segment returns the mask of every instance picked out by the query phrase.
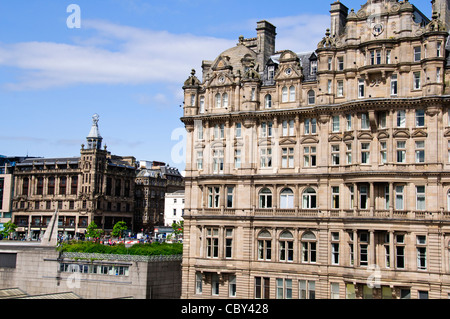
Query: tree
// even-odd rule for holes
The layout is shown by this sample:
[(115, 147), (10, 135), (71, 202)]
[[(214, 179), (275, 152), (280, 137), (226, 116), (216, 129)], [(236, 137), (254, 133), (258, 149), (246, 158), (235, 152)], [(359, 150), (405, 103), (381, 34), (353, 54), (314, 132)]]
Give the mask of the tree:
[(181, 222), (173, 222), (172, 227), (173, 231), (174, 229), (174, 233), (178, 239), (179, 235), (183, 234), (184, 228), (184, 221), (179, 221)]
[(88, 226), (86, 233), (86, 236), (90, 238), (98, 238), (102, 236), (103, 232), (103, 230), (97, 228), (97, 226), (93, 220)]
[(3, 237), (8, 237), (11, 233), (15, 232), (15, 231), (17, 227), (15, 224), (10, 221), (8, 221), (8, 222), (4, 224), (4, 228), (3, 231), (1, 231), (0, 235)]
[(127, 228), (126, 222), (122, 221), (119, 221), (114, 225), (113, 230), (111, 234), (114, 237), (121, 237), (124, 231), (126, 231), (128, 227)]

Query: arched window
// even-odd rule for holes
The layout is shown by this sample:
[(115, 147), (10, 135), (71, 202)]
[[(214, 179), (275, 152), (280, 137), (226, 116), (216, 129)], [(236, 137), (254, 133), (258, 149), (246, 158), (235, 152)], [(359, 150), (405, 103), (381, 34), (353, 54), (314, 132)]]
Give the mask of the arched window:
[(222, 102), (223, 102), (222, 104), (224, 108), (227, 108), (228, 106), (228, 94), (226, 93), (225, 92), (222, 96)]
[(311, 105), (315, 104), (315, 92), (314, 90), (310, 90), (309, 92), (308, 90), (308, 104)]
[(217, 108), (221, 108), (221, 96), (218, 92), (215, 96), (215, 107)]
[(267, 94), (265, 97), (265, 108), (271, 108), (272, 106), (272, 98), (270, 94)]
[(302, 245), (302, 262), (305, 263), (315, 263), (316, 261), (316, 237), (312, 232), (308, 231), (303, 234), (303, 235), (301, 239)]
[(292, 262), (293, 260), (293, 240), (294, 238), (291, 232), (287, 231), (283, 231), (280, 235), (279, 244), (279, 260), (282, 261)]
[(288, 89), (286, 86), (282, 88), (282, 102), (288, 102)]
[(280, 197), (280, 208), (285, 209), (290, 209), (294, 208), (294, 193), (290, 188), (286, 188), (281, 192)]
[(271, 255), (272, 237), (269, 231), (265, 230), (262, 230), (258, 235), (258, 260), (271, 260)]
[(294, 88), (294, 86), (290, 86), (289, 91), (289, 100), (290, 102), (294, 102), (296, 98), (295, 86)]
[(261, 190), (259, 194), (259, 207), (265, 209), (273, 208), (272, 207), (272, 195), (271, 191), (267, 188), (265, 188)]
[(317, 208), (316, 195), (316, 191), (310, 187), (303, 192), (302, 201), (302, 205), (303, 209), (313, 209)]

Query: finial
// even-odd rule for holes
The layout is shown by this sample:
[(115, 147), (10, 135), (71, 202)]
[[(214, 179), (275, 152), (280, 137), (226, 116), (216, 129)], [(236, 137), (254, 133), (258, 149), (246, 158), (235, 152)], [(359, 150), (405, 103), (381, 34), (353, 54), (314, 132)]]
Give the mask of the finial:
[(239, 43), (242, 44), (243, 44), (244, 40), (244, 36), (240, 35), (242, 36), (239, 36)]
[(192, 69), (191, 71), (191, 75), (194, 76), (196, 73), (195, 69)]
[(97, 125), (99, 121), (99, 117), (100, 117), (97, 113), (92, 116), (93, 122), (93, 124)]

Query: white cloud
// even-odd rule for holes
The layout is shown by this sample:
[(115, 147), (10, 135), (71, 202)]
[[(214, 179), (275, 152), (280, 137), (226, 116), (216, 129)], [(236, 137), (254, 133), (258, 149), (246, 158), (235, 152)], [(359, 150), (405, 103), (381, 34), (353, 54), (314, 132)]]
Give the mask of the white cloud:
[[(0, 65), (19, 68), (23, 71), (16, 82), (4, 85), (10, 89), (43, 89), (52, 87), (82, 84), (138, 84), (156, 82), (181, 83), (189, 76), (191, 68), (200, 67), (202, 59), (214, 59), (218, 54), (231, 46), (233, 41), (209, 37), (203, 37), (186, 34), (172, 34), (168, 32), (146, 30), (99, 21), (92, 21), (83, 20), (83, 26), (97, 31), (94, 39), (77, 40), (77, 44), (66, 44), (50, 42), (30, 42), (5, 45), (0, 45)], [(113, 49), (107, 47), (111, 42), (117, 46)]]
[[(83, 20), (82, 27), (95, 35), (83, 38), (79, 37), (74, 38), (72, 43), (38, 42), (28, 42), (12, 44), (0, 44), (0, 65), (19, 69), (16, 79), (9, 79), (7, 83), (0, 83), (4, 87), (11, 90), (30, 90), (84, 84), (132, 84), (165, 83), (169, 85), (179, 85), (189, 76), (191, 68), (195, 68), (200, 76), (201, 61), (205, 59), (212, 60), (223, 51), (235, 45), (237, 40), (232, 40), (188, 34), (175, 34), (164, 31), (155, 31), (120, 25), (98, 20)], [(277, 50), (290, 49), (297, 52), (314, 50), (322, 38), (329, 23), (329, 16), (311, 16), (302, 15), (269, 19), (277, 28)], [(162, 102), (166, 101), (164, 96), (153, 96), (149, 98), (144, 96), (140, 101), (144, 104), (150, 100)], [(255, 20), (252, 27), (256, 27)]]

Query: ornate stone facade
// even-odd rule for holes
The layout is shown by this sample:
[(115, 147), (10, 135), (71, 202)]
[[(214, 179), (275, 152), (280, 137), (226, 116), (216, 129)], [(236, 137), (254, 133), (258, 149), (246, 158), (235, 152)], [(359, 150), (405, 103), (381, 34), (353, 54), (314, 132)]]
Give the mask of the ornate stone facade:
[(237, 46), (224, 52), (214, 61), (204, 61), (202, 81), (197, 78), (194, 71), (184, 85), (185, 96), (183, 121), (188, 132), (183, 273), (183, 298), (447, 298), (450, 294), (450, 104), (447, 55), (448, 1), (432, 1), (433, 14), (430, 20), (408, 1), (370, 0), (357, 11), (350, 10), (338, 1), (331, 4), (331, 26), (314, 51), (300, 54), (287, 50), (275, 52), (275, 27), (266, 21), (258, 22), (257, 37), (252, 39), (239, 38)]
[(16, 164), (14, 175), (13, 221), (18, 227), (17, 231), (19, 236), (35, 239), (39, 239), (45, 231), (53, 213), (58, 209), (59, 213), (59, 229), (61, 233), (72, 237), (84, 235), (87, 227), (93, 220), (100, 229), (111, 230), (116, 222), (124, 220), (131, 229), (133, 225), (134, 199), (134, 189), (136, 173), (136, 166), (134, 157), (122, 157), (114, 155), (102, 148), (102, 138), (98, 130), (98, 116), (94, 115), (90, 133), (86, 139), (87, 145), (82, 145), (80, 152), (80, 157), (68, 158), (38, 158), (28, 159)]

